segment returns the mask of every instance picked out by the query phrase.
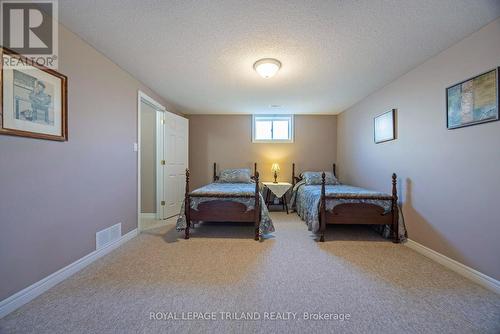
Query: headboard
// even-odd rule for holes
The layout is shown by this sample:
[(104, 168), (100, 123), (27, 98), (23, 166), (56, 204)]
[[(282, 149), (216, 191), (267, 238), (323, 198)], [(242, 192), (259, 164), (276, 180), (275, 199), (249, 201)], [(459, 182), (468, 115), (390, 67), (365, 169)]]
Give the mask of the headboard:
[[(217, 165), (214, 161), (213, 166), (213, 182), (216, 182), (219, 178), (219, 176), (217, 174)], [(255, 161), (254, 166), (254, 175), (250, 177), (253, 179), (255, 179), (255, 176), (257, 172), (257, 164)]]
[[(294, 187), (296, 183), (302, 180), (301, 173), (298, 174), (298, 176), (296, 176), (295, 169), (295, 163), (293, 163), (292, 166), (292, 183)], [(332, 167), (333, 174), (336, 178), (336, 164), (334, 163), (333, 162)]]

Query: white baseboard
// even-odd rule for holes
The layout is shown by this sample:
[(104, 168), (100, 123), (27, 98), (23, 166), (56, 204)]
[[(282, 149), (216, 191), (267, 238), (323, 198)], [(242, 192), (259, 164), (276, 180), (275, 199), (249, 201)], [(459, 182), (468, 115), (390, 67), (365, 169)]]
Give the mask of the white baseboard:
[(156, 213), (141, 213), (140, 215), (141, 219), (155, 220), (156, 218)]
[(103, 256), (109, 253), (124, 243), (138, 235), (138, 230), (134, 229), (121, 237), (121, 238), (100, 249), (95, 251), (44, 278), (28, 287), (1, 301), (0, 302), (0, 319), (20, 307), (29, 302), (38, 296), (82, 269)]
[(405, 245), (410, 248), (431, 259), (437, 262), (451, 270), (492, 291), (500, 295), (500, 281), (486, 275), (459, 262), (452, 259), (427, 247), (420, 244), (410, 239), (408, 239)]

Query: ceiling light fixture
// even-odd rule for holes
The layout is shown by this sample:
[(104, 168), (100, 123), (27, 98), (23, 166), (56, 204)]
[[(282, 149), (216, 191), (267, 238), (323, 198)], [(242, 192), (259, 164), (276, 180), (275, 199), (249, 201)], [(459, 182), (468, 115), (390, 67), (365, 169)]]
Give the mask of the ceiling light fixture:
[(267, 79), (273, 77), (277, 73), (281, 66), (281, 62), (276, 59), (269, 58), (265, 58), (259, 60), (254, 63), (254, 70), (262, 77)]

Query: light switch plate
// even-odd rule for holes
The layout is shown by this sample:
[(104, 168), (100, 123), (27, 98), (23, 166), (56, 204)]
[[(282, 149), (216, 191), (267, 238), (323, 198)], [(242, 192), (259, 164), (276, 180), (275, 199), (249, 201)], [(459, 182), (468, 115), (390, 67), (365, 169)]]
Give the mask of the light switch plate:
[(133, 145), (133, 150), (134, 152), (138, 152), (138, 143), (135, 142)]

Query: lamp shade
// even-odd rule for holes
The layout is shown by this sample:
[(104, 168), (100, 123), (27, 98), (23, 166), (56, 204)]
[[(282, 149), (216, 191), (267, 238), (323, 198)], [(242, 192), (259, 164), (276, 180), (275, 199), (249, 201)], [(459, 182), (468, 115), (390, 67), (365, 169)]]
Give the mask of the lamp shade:
[(279, 172), (280, 170), (279, 164), (277, 163), (273, 163), (272, 166), (271, 171), (275, 172)]

